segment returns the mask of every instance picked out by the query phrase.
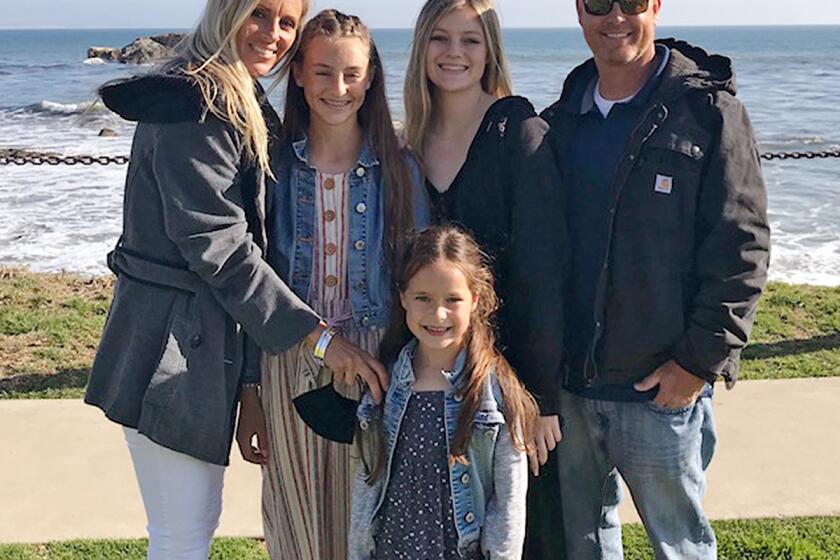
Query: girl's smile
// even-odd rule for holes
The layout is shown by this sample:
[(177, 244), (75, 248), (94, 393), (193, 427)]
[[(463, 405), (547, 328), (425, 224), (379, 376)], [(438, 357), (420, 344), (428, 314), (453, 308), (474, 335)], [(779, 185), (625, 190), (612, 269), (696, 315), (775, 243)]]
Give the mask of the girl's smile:
[(423, 328), (429, 335), (434, 336), (442, 336), (451, 330), (451, 327), (427, 326), (423, 326)]
[(317, 36), (306, 46), (303, 61), (293, 65), (293, 75), (297, 85), (303, 89), (305, 99), (310, 110), (310, 120), (322, 125), (332, 126), (355, 125), (357, 113), (364, 103), (371, 81), (369, 69), (370, 50), (358, 37), (337, 37)]
[(480, 86), (487, 62), (487, 48), (483, 30), (477, 12), (471, 8), (459, 8), (444, 16), (435, 27), (432, 33), (426, 55), (426, 72), (430, 81), (438, 88), (444, 91), (458, 91)]
[(470, 290), (467, 279), (459, 267), (448, 261), (439, 260), (418, 270), (410, 280), (406, 289), (401, 295), (401, 303), (406, 312), (406, 325), (419, 342), (420, 350), (428, 356), (445, 357), (445, 361), (452, 361), (461, 349), (470, 325), (470, 317), (477, 303)]

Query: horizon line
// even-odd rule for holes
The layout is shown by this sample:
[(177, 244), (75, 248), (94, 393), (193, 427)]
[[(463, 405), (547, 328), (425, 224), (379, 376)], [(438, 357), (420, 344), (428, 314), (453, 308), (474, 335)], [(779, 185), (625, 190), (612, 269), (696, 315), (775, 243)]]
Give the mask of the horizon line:
[[(73, 30), (86, 31), (129, 30), (173, 30), (180, 31), (193, 29), (193, 27), (124, 26), (102, 27), (97, 26), (87, 27), (64, 27), (54, 26), (32, 27), (14, 27), (0, 26), (0, 31), (66, 31)], [(840, 23), (828, 23), (786, 24), (683, 24), (661, 25), (657, 28), (772, 28), (780, 27), (787, 28), (824, 27), (840, 27)], [(503, 30), (547, 30), (570, 29), (579, 29), (579, 25), (568, 25), (564, 26), (512, 26), (504, 27)], [(385, 26), (381, 27), (371, 27), (372, 30), (390, 30), (409, 31), (415, 29), (411, 27), (396, 27)]]

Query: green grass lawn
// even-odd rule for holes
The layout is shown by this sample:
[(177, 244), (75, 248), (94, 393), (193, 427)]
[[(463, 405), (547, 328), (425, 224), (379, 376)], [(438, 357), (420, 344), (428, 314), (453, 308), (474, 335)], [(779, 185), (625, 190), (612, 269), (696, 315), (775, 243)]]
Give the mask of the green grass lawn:
[(107, 312), (113, 283), (111, 277), (88, 278), (66, 274), (33, 274), (20, 269), (0, 268), (0, 398), (77, 398), (81, 396)]
[[(835, 560), (840, 558), (840, 517), (712, 521), (718, 540), (718, 556), (720, 560)], [(640, 525), (625, 526), (623, 531), (626, 560), (652, 560), (653, 556), (643, 529)]]
[[(68, 274), (37, 274), (18, 269), (0, 267), (0, 398), (79, 398), (82, 394), (91, 362), (106, 315), (113, 283), (111, 277), (86, 278)], [(752, 345), (744, 351), (741, 379), (778, 379), (804, 377), (840, 376), (840, 288), (833, 288), (773, 283), (768, 288), (760, 307)]]
[(743, 352), (741, 379), (773, 379), (840, 376), (840, 287), (832, 288), (771, 283), (761, 301), (751, 344)]
[[(719, 542), (719, 560), (835, 560), (840, 557), (840, 518), (798, 518), (794, 519), (774, 519), (723, 521), (713, 522)], [(146, 544), (143, 540), (115, 541), (79, 541), (41, 545), (0, 545), (0, 560), (144, 560)], [(211, 560), (268, 560), (261, 542), (249, 539), (216, 539), (211, 554)], [(648, 560), (653, 558), (643, 529), (638, 525), (624, 526), (625, 560)]]
[[(85, 540), (37, 545), (0, 545), (0, 560), (146, 560), (146, 540), (115, 540), (97, 541)], [(268, 557), (261, 542), (251, 539), (216, 539), (212, 545), (210, 560), (264, 560)]]

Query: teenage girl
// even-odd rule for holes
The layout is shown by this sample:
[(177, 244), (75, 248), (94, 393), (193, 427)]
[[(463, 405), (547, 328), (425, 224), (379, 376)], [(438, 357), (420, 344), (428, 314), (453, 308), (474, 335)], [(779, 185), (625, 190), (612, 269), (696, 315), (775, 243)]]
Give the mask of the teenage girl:
[(535, 472), (561, 437), (557, 416), (563, 341), (563, 286), (567, 246), (559, 171), (548, 146), (547, 127), (525, 98), (512, 96), (511, 82), (503, 50), (500, 23), (490, 0), (428, 0), (423, 6), (415, 28), (413, 46), (405, 83), (406, 139), (422, 160), (436, 223), (453, 222), (471, 232), (482, 249), (492, 257), (501, 307), (499, 314), (501, 347), (527, 388), (536, 396), (542, 416), (537, 426), (531, 467)]
[[(382, 63), (370, 33), (357, 17), (326, 9), (305, 25), (287, 88), (280, 160), (269, 218), (269, 261), (297, 294), (320, 315), (326, 328), (316, 346), (329, 356), (337, 342), (350, 341), (375, 356), (388, 320), (391, 304), (391, 274), (415, 228), (429, 225), (428, 207), (416, 164), (396, 138), (387, 104)], [(263, 464), (263, 508), (265, 536), (270, 556), (275, 559), (318, 560), (346, 558), (353, 466), (348, 447), (317, 436), (297, 415), (292, 399), (336, 380), (355, 385), (356, 369), (332, 370), (322, 367), (309, 346), (300, 344), (283, 354), (264, 356), (261, 399), (243, 399), (244, 438), (258, 434), (258, 456)], [(372, 358), (360, 366), (386, 371)]]
[(493, 276), (477, 245), (468, 235), (451, 226), (435, 226), (418, 235), (396, 280), (401, 297), (382, 348), (382, 360), (390, 365), (390, 384), (382, 407), (366, 396), (358, 412), (362, 440), (369, 440), (374, 452), (365, 454), (367, 468), (357, 476), (354, 491), (350, 558), (357, 560), (434, 558), (445, 559), (520, 559), (525, 531), (525, 502), (528, 474), (525, 449), (537, 416), (537, 405), (496, 347), (492, 319), (497, 307)]

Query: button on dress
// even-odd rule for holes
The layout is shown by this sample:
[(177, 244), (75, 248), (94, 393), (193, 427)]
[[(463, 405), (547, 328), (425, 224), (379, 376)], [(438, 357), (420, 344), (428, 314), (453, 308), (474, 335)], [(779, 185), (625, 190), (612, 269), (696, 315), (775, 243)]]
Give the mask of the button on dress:
[[(326, 440), (314, 433), (299, 417), (292, 403), (294, 397), (324, 385), (331, 379), (331, 373), (317, 364), (309, 347), (302, 342), (280, 355), (265, 354), (262, 397), (272, 457), (264, 472), (263, 494), (264, 532), (270, 558), (296, 560), (329, 560), (346, 558), (354, 461), (351, 455), (351, 447)], [(328, 174), (316, 172), (315, 222), (314, 226), (312, 282), (307, 302), (318, 314), (340, 329), (343, 336), (375, 356), (385, 329), (358, 329), (353, 321), (347, 270), (349, 252), (353, 250), (349, 238), (349, 174)], [(354, 399), (359, 395), (337, 384), (337, 390)]]

